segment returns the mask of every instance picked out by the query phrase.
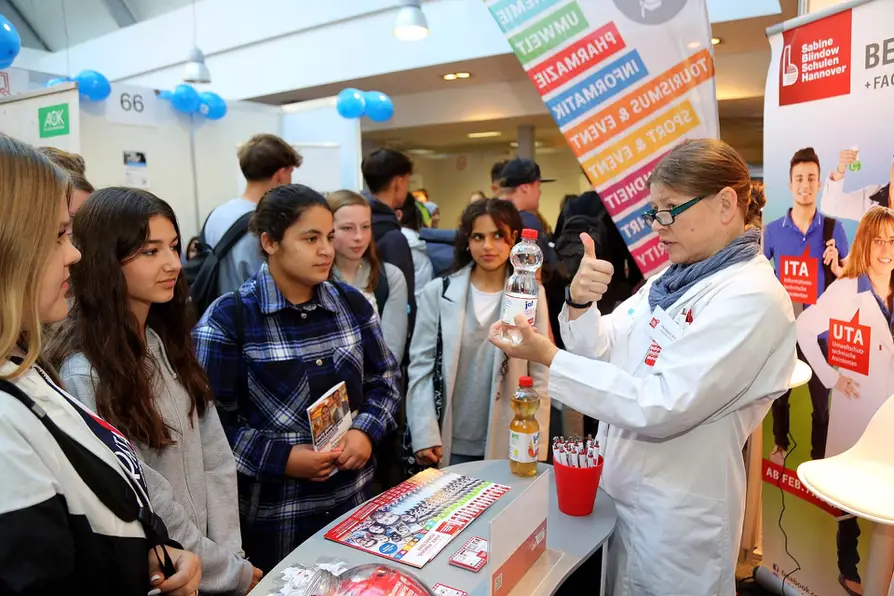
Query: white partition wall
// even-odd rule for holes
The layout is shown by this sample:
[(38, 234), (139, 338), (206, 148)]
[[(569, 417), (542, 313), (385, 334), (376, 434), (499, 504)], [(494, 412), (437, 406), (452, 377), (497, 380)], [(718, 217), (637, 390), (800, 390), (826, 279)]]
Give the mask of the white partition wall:
[(243, 192), (245, 183), (238, 164), (237, 151), (239, 146), (255, 134), (266, 133), (282, 136), (282, 122), (283, 114), (281, 108), (262, 104), (247, 102), (228, 102), (228, 114), (220, 121), (209, 121), (199, 116), (195, 116), (195, 161), (199, 217), (196, 225), (200, 227), (213, 208), (228, 200), (238, 196)]
[(293, 182), (304, 184), (322, 193), (342, 189), (360, 190), (363, 184), (360, 168), (362, 157), (360, 120), (342, 118), (336, 110), (335, 97), (284, 106), (283, 127), (283, 138), (297, 149), (304, 158), (304, 164), (293, 173)]
[(198, 233), (205, 218), (214, 207), (236, 196), (244, 185), (236, 154), (239, 145), (258, 133), (282, 134), (282, 108), (248, 102), (229, 102), (227, 115), (222, 120), (210, 121), (199, 115), (189, 116), (176, 112), (167, 100), (158, 99), (156, 90), (130, 85), (113, 83), (111, 95), (104, 101), (94, 102), (80, 99), (75, 83), (67, 83), (55, 87), (27, 92), (0, 99), (0, 131), (37, 146), (47, 145), (83, 155), (87, 166), (87, 177), (96, 188), (124, 185), (145, 188), (166, 201), (174, 208), (185, 240)]
[(66, 84), (55, 87), (28, 92), (0, 99), (0, 132), (37, 146), (45, 145), (76, 153), (80, 152), (81, 144), (81, 123), (78, 93), (74, 84)]

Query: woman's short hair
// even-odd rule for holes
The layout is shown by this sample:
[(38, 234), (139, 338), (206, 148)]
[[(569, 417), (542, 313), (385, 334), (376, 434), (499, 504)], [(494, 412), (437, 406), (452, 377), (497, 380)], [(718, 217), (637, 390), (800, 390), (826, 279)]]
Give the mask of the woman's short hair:
[(728, 186), (736, 193), (739, 207), (748, 227), (761, 227), (761, 212), (766, 202), (762, 184), (752, 182), (746, 161), (728, 144), (720, 140), (703, 138), (699, 139), (687, 140), (670, 151), (659, 163), (653, 171), (649, 180), (649, 185), (660, 185), (684, 195), (694, 197), (713, 196)]

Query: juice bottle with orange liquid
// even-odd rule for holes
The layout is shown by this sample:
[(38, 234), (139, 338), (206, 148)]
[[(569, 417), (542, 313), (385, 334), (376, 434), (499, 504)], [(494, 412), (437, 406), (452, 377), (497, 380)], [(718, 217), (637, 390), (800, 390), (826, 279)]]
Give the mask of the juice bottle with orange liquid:
[(533, 388), (533, 378), (525, 376), (519, 378), (519, 388), (512, 397), (512, 408), (515, 415), (510, 424), (510, 435), (509, 448), (510, 470), (515, 475), (525, 477), (534, 476), (536, 472), (539, 448), (540, 431), (538, 422), (535, 417), (540, 405), (540, 398)]

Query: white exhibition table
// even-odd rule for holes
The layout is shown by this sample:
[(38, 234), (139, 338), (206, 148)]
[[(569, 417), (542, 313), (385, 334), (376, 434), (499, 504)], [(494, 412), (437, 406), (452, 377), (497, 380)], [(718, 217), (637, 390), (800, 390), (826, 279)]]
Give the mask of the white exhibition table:
[[(299, 563), (311, 566), (323, 557), (344, 561), (348, 567), (370, 563), (386, 563), (398, 568), (404, 568), (422, 580), (429, 588), (438, 583), (468, 592), (470, 596), (487, 596), (492, 563), (488, 562), (480, 572), (474, 573), (448, 564), (448, 559), (471, 536), (487, 537), (490, 521), (514, 499), (537, 477), (523, 478), (512, 475), (509, 470), (508, 460), (491, 460), (461, 464), (443, 470), (509, 486), (510, 490), (467, 527), (431, 561), (420, 570), (324, 539), (324, 533), (349, 516), (351, 512), (335, 520), (297, 548), (266, 576), (252, 592), (250, 596), (265, 596), (276, 593), (282, 585), (282, 571)], [(554, 475), (550, 474), (550, 500), (547, 520), (547, 551), (515, 587), (509, 596), (551, 596), (575, 570), (599, 549), (603, 547), (601, 595), (605, 593), (604, 587), (607, 556), (604, 548), (615, 527), (617, 515), (613, 501), (601, 489), (597, 496), (593, 513), (585, 517), (572, 517), (561, 513), (558, 508)], [(538, 464), (538, 476), (552, 469), (548, 464)]]

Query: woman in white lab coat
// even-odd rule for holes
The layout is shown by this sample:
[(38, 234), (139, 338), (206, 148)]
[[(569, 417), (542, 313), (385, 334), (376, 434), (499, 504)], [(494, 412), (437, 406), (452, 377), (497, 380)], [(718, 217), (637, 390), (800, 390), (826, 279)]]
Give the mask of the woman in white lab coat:
[(657, 234), (673, 265), (608, 315), (591, 305), (603, 296), (612, 275), (611, 264), (598, 260), (592, 240), (582, 234), (585, 255), (568, 291), (560, 321), (567, 352), (558, 349), (534, 334), (524, 321), (518, 320), (524, 339), (517, 347), (502, 341), (493, 327), (491, 340), (510, 355), (550, 365), (550, 397), (599, 420), (605, 465), (601, 485), (617, 504), (619, 521), (609, 547), (609, 583), (615, 596), (732, 596), (735, 592), (735, 563), (741, 535), (745, 500), (745, 473), (741, 450), (749, 434), (761, 423), (773, 400), (785, 391), (796, 362), (794, 318), (790, 299), (759, 249), (760, 210), (766, 202), (761, 188), (752, 186), (746, 164), (728, 144), (710, 138), (688, 141), (672, 150), (655, 169), (650, 178), (652, 207), (643, 217)]
[[(894, 350), (892, 304), (894, 294), (894, 210), (877, 206), (869, 209), (859, 224), (851, 252), (841, 277), (830, 285), (814, 306), (805, 310), (797, 320), (797, 336), (802, 352), (817, 376), (827, 388), (831, 388), (830, 421), (825, 457), (837, 455), (852, 447), (863, 433), (871, 418), (894, 391)], [(860, 533), (856, 517), (840, 521), (837, 536), (837, 548), (840, 582), (850, 594), (858, 594), (861, 583), (857, 567), (859, 559), (857, 548)], [(830, 342), (844, 340), (851, 345), (868, 353), (868, 370), (866, 375), (845, 367), (832, 367), (821, 352), (817, 339), (821, 334), (831, 334)], [(860, 326), (869, 328), (868, 334), (862, 329), (857, 337), (854, 327), (839, 323), (832, 327), (830, 320), (851, 322), (856, 314)]]

